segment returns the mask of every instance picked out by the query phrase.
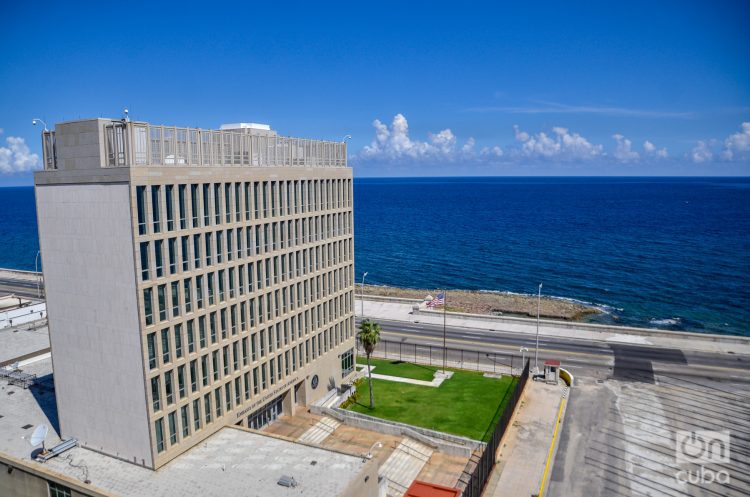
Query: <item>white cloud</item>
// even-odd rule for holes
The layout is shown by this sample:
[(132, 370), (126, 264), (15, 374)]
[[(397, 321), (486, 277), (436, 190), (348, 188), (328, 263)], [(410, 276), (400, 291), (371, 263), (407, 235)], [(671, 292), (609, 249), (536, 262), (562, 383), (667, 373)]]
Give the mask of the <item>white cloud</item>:
[(729, 136), (724, 143), (724, 149), (722, 152), (722, 158), (729, 160), (731, 160), (745, 157), (750, 150), (750, 122), (743, 122), (741, 125), (742, 131)]
[(516, 124), (514, 128), (516, 140), (521, 143), (521, 148), (516, 152), (523, 157), (530, 158), (549, 158), (561, 160), (582, 160), (595, 158), (603, 155), (603, 146), (592, 144), (579, 134), (569, 132), (567, 128), (554, 127), (552, 137), (543, 131), (535, 135), (531, 135), (521, 130)]
[(696, 163), (701, 163), (711, 161), (713, 158), (713, 153), (709, 146), (706, 142), (701, 140), (697, 142), (697, 145), (691, 150), (690, 155), (691, 159)]
[(480, 152), (480, 156), (491, 157), (501, 157), (505, 154), (501, 147), (497, 146), (491, 147), (483, 147)]
[(494, 147), (495, 151), (491, 154), (476, 154), (475, 150), (476, 140), (470, 136), (462, 145), (458, 146), (458, 139), (451, 129), (447, 128), (435, 133), (428, 133), (427, 141), (412, 139), (409, 135), (409, 127), (408, 122), (404, 115), (399, 113), (394, 118), (390, 126), (377, 119), (372, 123), (375, 130), (375, 136), (370, 145), (365, 146), (358, 155), (362, 159), (400, 160), (462, 161), (479, 159), (484, 155), (491, 155), (498, 157), (502, 155), (502, 150), (498, 147)]
[(0, 147), (0, 173), (7, 174), (19, 172), (29, 171), (37, 168), (40, 164), (39, 156), (31, 152), (23, 138), (10, 136), (6, 140), (7, 147)]
[(667, 158), (668, 154), (667, 150), (664, 146), (659, 150), (653, 143), (648, 140), (645, 140), (643, 146), (646, 156), (654, 156), (657, 158)]
[(621, 134), (615, 134), (611, 137), (616, 141), (616, 147), (613, 155), (618, 161), (625, 162), (638, 161), (640, 158), (640, 154), (632, 149), (632, 142)]

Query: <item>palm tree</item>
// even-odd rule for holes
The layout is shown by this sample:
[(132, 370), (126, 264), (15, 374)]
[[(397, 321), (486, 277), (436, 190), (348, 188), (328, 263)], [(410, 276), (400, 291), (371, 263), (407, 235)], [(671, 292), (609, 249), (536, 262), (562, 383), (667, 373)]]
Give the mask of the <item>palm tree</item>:
[(372, 321), (366, 319), (361, 322), (358, 337), (364, 348), (367, 358), (368, 373), (369, 381), (370, 409), (374, 409), (374, 402), (371, 371), (370, 362), (370, 358), (377, 344), (380, 340), (380, 334), (381, 330), (380, 325)]

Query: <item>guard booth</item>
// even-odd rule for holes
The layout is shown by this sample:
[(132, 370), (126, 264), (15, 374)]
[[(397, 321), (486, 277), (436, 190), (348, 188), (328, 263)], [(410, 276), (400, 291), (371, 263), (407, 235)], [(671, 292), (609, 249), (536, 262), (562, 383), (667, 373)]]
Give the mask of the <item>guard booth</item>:
[(560, 366), (561, 364), (559, 360), (547, 360), (544, 364), (544, 378), (546, 383), (551, 384), (558, 384)]

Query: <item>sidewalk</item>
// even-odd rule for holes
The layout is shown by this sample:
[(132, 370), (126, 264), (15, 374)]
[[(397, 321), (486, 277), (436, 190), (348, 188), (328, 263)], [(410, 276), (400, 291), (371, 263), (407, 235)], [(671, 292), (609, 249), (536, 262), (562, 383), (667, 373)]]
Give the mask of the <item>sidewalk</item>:
[(548, 473), (547, 461), (555, 432), (563, 392), (565, 388), (563, 384), (551, 385), (541, 382), (529, 381), (514, 418), (498, 450), (496, 466), (488, 481), (483, 497), (528, 496), (536, 495), (539, 491), (544, 477)]
[[(579, 339), (612, 343), (639, 345), (689, 350), (714, 353), (731, 353), (750, 355), (750, 345), (718, 340), (704, 339), (694, 334), (672, 333), (644, 330), (637, 334), (630, 332), (626, 329), (613, 331), (589, 328), (585, 326), (570, 328), (571, 323), (561, 323), (565, 326), (557, 326), (547, 321), (540, 325), (539, 333), (541, 337), (553, 337)], [(376, 301), (364, 299), (364, 316), (374, 319), (395, 320), (413, 323), (422, 323), (443, 326), (443, 313), (428, 314), (422, 311), (417, 315), (412, 315), (412, 303)], [(516, 318), (474, 319), (464, 316), (452, 316), (449, 312), (446, 319), (447, 326), (479, 329), (491, 332), (498, 330), (536, 336), (536, 321), (532, 319), (520, 319)], [(357, 309), (361, 306), (358, 300)]]

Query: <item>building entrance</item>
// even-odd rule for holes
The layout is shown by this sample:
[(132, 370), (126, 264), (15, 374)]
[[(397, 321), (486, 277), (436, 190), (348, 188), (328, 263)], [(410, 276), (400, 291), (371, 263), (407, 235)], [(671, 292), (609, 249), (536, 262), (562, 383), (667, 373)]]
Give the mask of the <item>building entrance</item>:
[(247, 427), (254, 429), (261, 429), (276, 420), (283, 412), (283, 395), (278, 397), (258, 410), (247, 418)]

